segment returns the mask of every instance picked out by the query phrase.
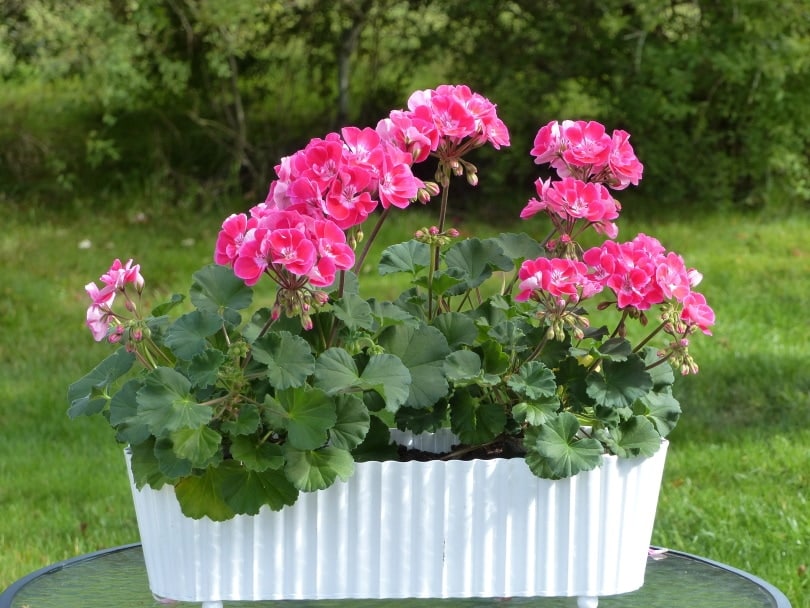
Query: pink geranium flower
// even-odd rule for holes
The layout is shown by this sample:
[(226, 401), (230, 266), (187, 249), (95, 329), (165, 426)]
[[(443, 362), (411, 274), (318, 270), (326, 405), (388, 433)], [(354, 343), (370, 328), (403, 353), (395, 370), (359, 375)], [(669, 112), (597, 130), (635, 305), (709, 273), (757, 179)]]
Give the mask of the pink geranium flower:
[(612, 135), (610, 152), (608, 159), (608, 165), (612, 175), (610, 179), (611, 185), (614, 189), (621, 190), (632, 184), (636, 186), (642, 178), (643, 166), (637, 158), (629, 141), (630, 135), (622, 130), (615, 130)]
[(140, 273), (140, 266), (136, 264), (134, 267), (132, 258), (123, 265), (119, 259), (115, 259), (109, 270), (105, 274), (101, 276), (100, 280), (107, 285), (119, 289), (123, 288), (126, 284), (132, 284), (140, 291), (143, 287), (144, 281)]
[(587, 122), (583, 121), (566, 121), (561, 125), (562, 136), (567, 142), (562, 154), (563, 158), (568, 164), (578, 167), (583, 167), (587, 166), (600, 168), (607, 164), (612, 146), (612, 138), (606, 134), (604, 125), (594, 121)]
[(248, 226), (248, 217), (244, 214), (233, 214), (225, 219), (216, 241), (214, 259), (217, 264), (227, 265), (233, 262), (236, 258), (245, 236)]
[(709, 328), (715, 324), (715, 314), (711, 307), (708, 306), (705, 296), (697, 292), (691, 292), (684, 298), (683, 302), (684, 306), (681, 315), (681, 319), (689, 325), (698, 327), (705, 335), (713, 335)]

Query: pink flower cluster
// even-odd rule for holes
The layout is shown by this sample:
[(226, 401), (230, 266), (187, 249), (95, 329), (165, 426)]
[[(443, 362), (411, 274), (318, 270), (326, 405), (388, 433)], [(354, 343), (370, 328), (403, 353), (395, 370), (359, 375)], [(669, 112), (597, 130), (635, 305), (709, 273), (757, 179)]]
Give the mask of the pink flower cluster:
[(408, 153), (382, 138), (378, 132), (370, 128), (345, 127), (340, 134), (330, 133), (325, 139), (313, 138), (305, 148), (282, 160), (275, 169), (278, 177), (271, 185), (265, 204), (278, 209), (290, 209), (315, 218), (327, 218), (344, 230), (363, 222), (380, 203), (386, 209), (392, 206), (405, 209), (415, 198), (423, 182), (413, 176), (411, 169), (412, 159)]
[(540, 258), (525, 261), (519, 271), (520, 285), (516, 300), (521, 301), (532, 299), (545, 303), (548, 309), (550, 301), (558, 311), (607, 289), (615, 295), (618, 309), (644, 311), (655, 305), (670, 302), (679, 312), (680, 327), (673, 327), (672, 332), (686, 335), (694, 326), (709, 335), (715, 320), (714, 312), (706, 303), (705, 296), (692, 290), (703, 278), (695, 269), (687, 269), (681, 256), (666, 250), (657, 239), (640, 233), (631, 241), (623, 243), (608, 240), (602, 245), (585, 251), (581, 261), (564, 258)]
[(446, 186), (450, 172), (460, 176), (466, 172), (468, 181), (473, 185), (477, 185), (477, 172), (475, 167), (461, 158), (467, 152), (488, 142), (497, 149), (510, 144), (507, 126), (498, 118), (495, 104), (465, 85), (442, 85), (434, 89), (416, 91), (409, 97), (406, 110), (395, 110), (377, 124), (377, 132), (385, 139), (410, 154), (416, 164), (423, 161), (433, 154), (439, 158), (439, 169), (436, 176), (443, 174), (442, 185)]
[(601, 246), (584, 251), (583, 260), (592, 268), (591, 277), (610, 289), (616, 297), (616, 304), (620, 309), (633, 308), (640, 311), (647, 310), (653, 306), (668, 301), (680, 306), (680, 320), (688, 327), (695, 326), (708, 335), (715, 320), (714, 312), (706, 303), (705, 296), (691, 289), (702, 281), (702, 275), (694, 269), (687, 269), (681, 256), (673, 252), (667, 252), (658, 240), (642, 233), (627, 243), (607, 241)]
[(378, 206), (404, 208), (417, 199), (425, 202), (438, 191), (434, 184), (426, 184), (414, 176), (411, 167), (443, 147), (464, 145), (466, 150), (489, 141), (496, 147), (509, 144), (508, 132), (503, 122), (497, 117), (494, 104), (465, 86), (442, 85), (436, 89), (415, 92), (408, 101), (408, 110), (395, 110), (374, 129), (347, 127), (322, 139), (313, 139), (301, 150), (283, 159), (275, 168), (278, 177), (271, 185), (265, 201), (251, 209), (250, 214), (234, 214), (224, 221), (215, 246), (215, 262), (233, 266), (235, 274), (249, 285), (254, 285), (265, 272), (285, 288), (293, 290), (303, 287), (308, 280), (316, 288), (332, 284), (336, 271), (352, 268), (355, 254), (347, 244), (345, 231), (364, 222)]
[(629, 141), (629, 133), (617, 129), (609, 136), (601, 122), (567, 121), (551, 121), (537, 132), (531, 152), (537, 164), (548, 164), (555, 169), (561, 181), (539, 180), (535, 182), (537, 198), (531, 199), (520, 214), (525, 219), (543, 211), (549, 215), (559, 233), (564, 236), (571, 236), (578, 221), (583, 219), (586, 226), (593, 226), (597, 232), (615, 238), (619, 231), (614, 221), (618, 216), (620, 206), (607, 189), (621, 190), (631, 184), (638, 185), (644, 168), (638, 160)]
[(259, 204), (250, 210), (250, 216), (243, 214), (233, 214), (224, 221), (216, 242), (214, 259), (216, 263), (223, 265), (233, 264), (234, 275), (244, 280), (247, 285), (255, 285), (264, 273), (269, 274), (282, 287), (293, 290), (303, 286), (308, 282), (314, 286), (321, 287), (332, 284), (338, 269), (350, 269), (354, 263), (354, 253), (347, 243), (345, 234), (338, 225), (329, 219), (313, 217), (294, 209), (279, 209), (266, 204)]
[[(138, 294), (142, 292), (144, 284), (139, 265), (133, 265), (133, 259), (128, 260), (126, 264), (122, 264), (119, 259), (115, 259), (109, 270), (99, 278), (104, 287), (99, 288), (94, 282), (89, 283), (84, 287), (92, 302), (87, 310), (86, 323), (96, 341), (100, 341), (107, 337), (111, 326), (117, 318), (111, 307), (117, 294), (123, 294), (127, 299), (127, 308), (132, 309), (134, 304), (126, 293), (126, 286), (130, 284), (134, 286)], [(109, 335), (109, 341), (114, 342), (119, 341), (121, 333), (117, 332)]]
[(569, 304), (576, 304), (581, 300), (589, 297), (602, 290), (602, 285), (591, 278), (585, 263), (567, 258), (552, 258), (540, 257), (536, 259), (526, 260), (520, 267), (518, 276), (520, 280), (518, 293), (515, 297), (516, 301), (543, 300), (548, 295), (552, 296), (557, 308), (563, 309)]

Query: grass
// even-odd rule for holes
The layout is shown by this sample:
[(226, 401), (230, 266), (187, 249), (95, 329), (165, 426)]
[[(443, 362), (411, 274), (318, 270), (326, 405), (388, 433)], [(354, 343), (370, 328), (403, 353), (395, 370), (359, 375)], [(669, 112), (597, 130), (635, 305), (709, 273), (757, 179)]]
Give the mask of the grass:
[[(673, 435), (653, 542), (711, 558), (752, 572), (783, 589), (795, 608), (810, 608), (807, 568), (810, 557), (810, 372), (810, 327), (803, 313), (810, 298), (810, 251), (805, 239), (810, 229), (809, 215), (785, 217), (725, 214), (672, 221), (621, 223), (623, 236), (642, 231), (658, 236), (668, 248), (684, 252), (688, 264), (705, 272), (703, 290), (719, 316), (714, 339), (696, 340), (693, 349), (702, 373), (682, 380), (677, 389), (685, 410), (684, 420)], [(112, 257), (137, 258), (156, 300), (185, 288), (189, 273), (209, 261), (220, 217), (144, 209), (146, 213), (52, 216), (36, 210), (7, 217), (0, 251), (0, 434), (0, 590), (34, 569), (82, 553), (138, 540), (121, 451), (101, 419), (67, 420), (66, 387), (101, 359), (106, 347), (94, 345), (82, 323), (86, 304), (82, 286), (105, 270)], [(390, 229), (403, 239), (416, 226), (397, 221)], [(462, 231), (480, 233), (475, 224), (465, 223)], [(376, 280), (377, 289), (391, 289), (384, 279)]]

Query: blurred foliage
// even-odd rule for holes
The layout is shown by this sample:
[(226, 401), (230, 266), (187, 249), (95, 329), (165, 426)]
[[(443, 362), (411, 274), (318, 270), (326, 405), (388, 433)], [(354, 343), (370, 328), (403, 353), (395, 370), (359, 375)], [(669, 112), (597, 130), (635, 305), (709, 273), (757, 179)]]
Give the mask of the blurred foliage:
[(810, 14), (804, 0), (727, 0), (507, 0), (228, 0), (4, 0), (0, 5), (0, 194), (0, 201), (32, 196), (55, 204), (79, 193), (100, 195), (136, 188), (170, 190), (175, 200), (207, 201), (236, 194), (252, 202), (263, 199), (275, 163), (310, 139), (345, 124), (373, 125), (392, 108), (403, 106), (409, 91), (446, 82), (466, 82), (496, 102), (512, 133), (514, 153), (481, 155), (482, 189), (517, 208), (525, 202), (537, 173), (527, 156), (535, 131), (549, 120), (567, 118), (599, 119), (610, 127), (627, 129), (647, 170), (636, 198), (651, 207), (676, 209), (691, 204), (786, 208), (804, 206), (810, 201), (810, 105)]

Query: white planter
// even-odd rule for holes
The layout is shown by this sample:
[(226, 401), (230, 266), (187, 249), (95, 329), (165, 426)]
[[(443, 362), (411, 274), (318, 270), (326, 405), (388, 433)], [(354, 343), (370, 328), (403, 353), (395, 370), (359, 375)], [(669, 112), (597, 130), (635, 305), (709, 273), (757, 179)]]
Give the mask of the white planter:
[[(656, 455), (647, 459), (621, 459), (607, 455), (601, 468), (564, 480), (552, 481), (535, 478), (522, 459), (455, 461), (358, 463), (353, 477), (322, 492), (301, 493), (296, 504), (276, 513), (266, 508), (256, 516), (240, 516), (223, 523), (183, 517), (171, 487), (132, 489), (150, 587), (157, 596), (215, 606), (222, 600), (271, 600), (353, 598), (410, 598), (546, 596), (580, 596), (580, 606), (596, 606), (596, 597), (632, 591), (642, 586), (667, 446), (665, 441)], [(453, 439), (449, 434), (403, 439), (421, 449), (442, 450)]]

